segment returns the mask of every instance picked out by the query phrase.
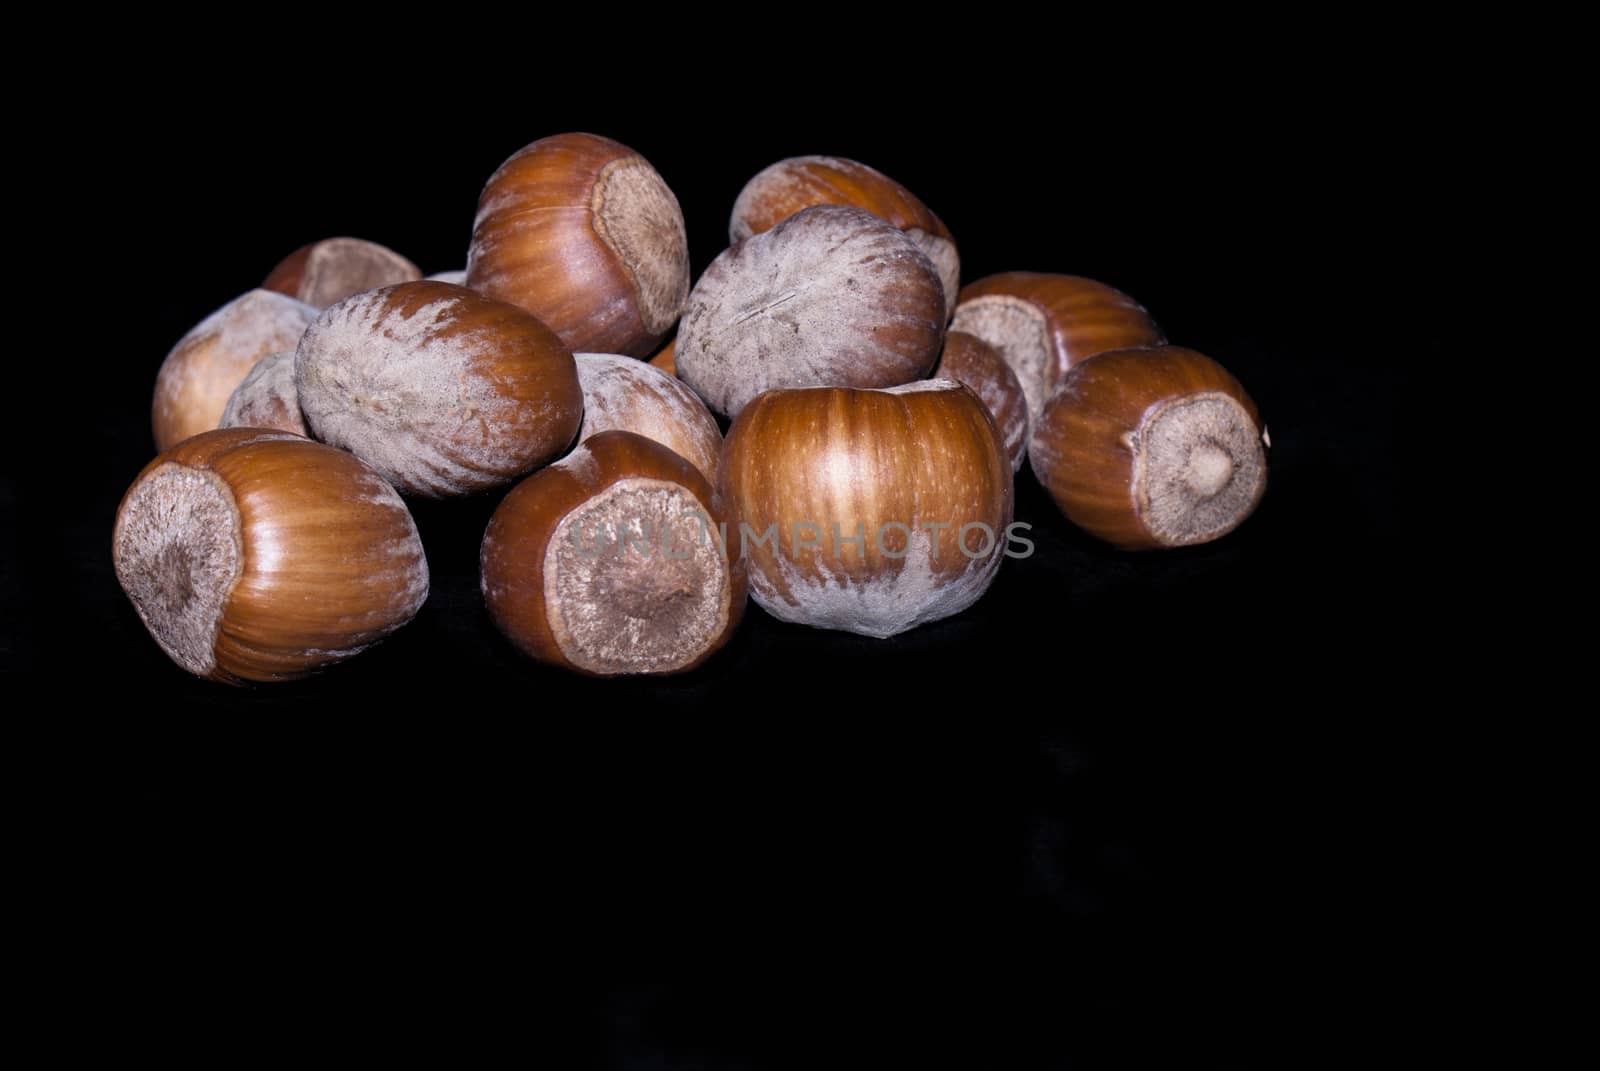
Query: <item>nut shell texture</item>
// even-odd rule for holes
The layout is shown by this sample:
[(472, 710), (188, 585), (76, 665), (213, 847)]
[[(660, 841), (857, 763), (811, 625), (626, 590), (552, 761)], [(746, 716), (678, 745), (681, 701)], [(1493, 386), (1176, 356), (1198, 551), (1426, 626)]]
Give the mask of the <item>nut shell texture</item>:
[(943, 342), (944, 300), (938, 277), (927, 257), (894, 226), (858, 208), (827, 205), (807, 209), (721, 253), (695, 286), (677, 335), (675, 353), (677, 373), (715, 410), (734, 417), (753, 397), (768, 390), (813, 386), (887, 387), (907, 383), (924, 375), (935, 363)]
[(294, 382), (294, 352), (288, 351), (269, 355), (258, 362), (231, 395), (220, 422), (221, 428), (246, 427), (277, 429), (305, 436), (309, 435), (299, 405)]
[(584, 396), (584, 417), (578, 440), (583, 441), (600, 432), (611, 430), (631, 431), (665, 445), (697, 467), (708, 481), (715, 481), (722, 437), (715, 420), (693, 391), (676, 378), (644, 362), (617, 354), (575, 354), (578, 373)]
[(933, 376), (961, 382), (974, 392), (990, 411), (999, 429), (1014, 473), (1020, 468), (1026, 456), (1029, 425), (1026, 397), (1015, 375), (996, 350), (975, 336), (957, 331), (947, 333), (944, 351)]
[(158, 373), (152, 407), (152, 424), (157, 450), (165, 450), (193, 435), (217, 428), (231, 395), (257, 361), (271, 353), (294, 349), (304, 331), (317, 316), (317, 309), (281, 294), (259, 289), (248, 292), (214, 312), (184, 336), (168, 354)]
[(1148, 312), (1128, 295), (1095, 280), (1069, 275), (1027, 272), (1009, 272), (981, 278), (962, 289), (951, 329), (972, 333), (996, 348), (1014, 371), (1028, 399), (1030, 418), (1035, 419), (1069, 368), (1095, 354), (1120, 349), (1160, 345), (1166, 339)]
[(742, 411), (725, 440), (721, 477), (724, 494), (743, 523), (746, 537), (737, 546), (730, 535), (730, 553), (743, 552), (750, 570), (752, 596), (766, 611), (786, 621), (884, 638), (962, 611), (984, 594), (999, 568), (1012, 515), (1012, 472), (990, 413), (969, 389), (949, 380), (933, 380), (885, 390), (828, 388), (776, 391), (760, 396)]
[(1097, 538), (1126, 549), (1152, 549), (1208, 542), (1234, 529), (1254, 510), (1265, 490), (1267, 470), (1263, 429), (1255, 404), (1236, 379), (1216, 362), (1192, 350), (1169, 346), (1101, 354), (1072, 368), (1034, 427), (1029, 453), (1033, 469), (1065, 516)]
[(427, 598), (428, 570), (420, 539), (404, 503), (388, 483), (352, 455), (292, 434), (255, 429), (225, 429), (197, 435), (157, 457), (136, 478), (119, 507), (112, 543), (116, 576), (154, 638), (178, 665), (198, 676), (231, 683), (293, 679), (352, 656), (409, 621)]
[(411, 261), (382, 245), (357, 238), (336, 237), (305, 245), (280, 262), (262, 284), (262, 288), (279, 292), (305, 302), (320, 310), (360, 291), (419, 279), (422, 273)]
[(543, 138), (510, 157), (491, 177), (480, 198), (467, 269), (468, 286), (526, 309), (540, 318), (573, 350), (647, 356), (680, 316), (690, 283), (687, 237), (679, 202), (646, 159), (620, 143), (596, 135), (576, 133)]
[(782, 160), (764, 169), (750, 180), (737, 197), (730, 221), (730, 240), (735, 243), (772, 228), (797, 211), (819, 204), (849, 205), (874, 213), (906, 233), (929, 257), (940, 274), (948, 311), (954, 308), (959, 287), (959, 259), (954, 241), (944, 223), (904, 186), (867, 165), (837, 156), (804, 156)]
[(745, 564), (724, 554), (717, 532), (731, 520), (708, 482), (692, 465), (660, 444), (626, 431), (606, 431), (586, 440), (567, 457), (524, 480), (506, 496), (488, 526), (481, 550), (482, 590), (492, 618), (513, 645), (537, 660), (593, 676), (678, 673), (694, 668), (727, 642), (742, 615), (746, 594)]
[(572, 443), (582, 420), (582, 395), (573, 358), (561, 341), (533, 316), (516, 307), (446, 283), (421, 281), (364, 292), (328, 308), (305, 334), (296, 353), (296, 389), (307, 424), (317, 438), (357, 454), (403, 492), (430, 497), (461, 495), (503, 484), (557, 456)]

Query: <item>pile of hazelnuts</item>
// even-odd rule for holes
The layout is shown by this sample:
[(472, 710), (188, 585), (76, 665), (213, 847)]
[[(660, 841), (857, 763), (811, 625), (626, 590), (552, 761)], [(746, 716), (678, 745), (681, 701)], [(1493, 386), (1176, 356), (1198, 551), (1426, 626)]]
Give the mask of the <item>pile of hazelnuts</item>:
[(1222, 537), (1252, 512), (1266, 487), (1265, 432), (1251, 398), (1226, 370), (1202, 354), (1170, 345), (1144, 308), (1114, 288), (1069, 274), (1003, 273), (960, 287), (958, 249), (945, 225), (903, 186), (860, 162), (819, 156), (784, 159), (751, 178), (733, 205), (729, 246), (691, 288), (685, 223), (676, 197), (644, 157), (605, 137), (566, 133), (529, 144), (494, 172), (481, 196), (465, 270), (427, 278), (406, 258), (373, 243), (338, 237), (305, 247), (180, 339), (159, 370), (152, 409), (158, 455), (136, 478), (119, 507), (113, 540), (116, 575), (157, 643), (187, 672), (228, 683), (292, 679), (352, 656), (411, 620), (428, 595), (428, 562), (404, 497), (451, 498), (511, 487), (491, 519), (481, 547), (481, 591), (496, 626), (527, 656), (588, 675), (680, 673), (700, 665), (729, 640), (749, 597), (781, 620), (884, 638), (964, 610), (987, 591), (1008, 549), (1015, 473), (1026, 459), (1066, 517), (1092, 535), (1128, 550), (1184, 546)]

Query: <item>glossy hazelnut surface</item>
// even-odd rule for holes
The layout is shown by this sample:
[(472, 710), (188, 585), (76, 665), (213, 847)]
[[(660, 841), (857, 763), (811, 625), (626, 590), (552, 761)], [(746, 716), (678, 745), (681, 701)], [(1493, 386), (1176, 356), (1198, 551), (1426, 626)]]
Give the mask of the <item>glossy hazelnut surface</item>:
[(1077, 276), (1031, 272), (1008, 272), (982, 278), (962, 288), (951, 329), (972, 333), (996, 348), (1015, 373), (1028, 399), (1030, 418), (1035, 420), (1061, 379), (1074, 364), (1096, 354), (1112, 350), (1164, 344), (1165, 337), (1148, 312), (1128, 295), (1097, 281)]
[(786, 621), (884, 638), (962, 611), (985, 593), (1000, 565), (1012, 516), (1012, 472), (990, 413), (968, 388), (949, 380), (933, 380), (885, 390), (822, 388), (776, 391), (759, 396), (739, 414), (725, 441), (720, 479), (726, 498), (742, 524), (738, 549), (749, 562), (752, 597), (768, 612)]
[(618, 142), (592, 134), (574, 133), (542, 138), (512, 156), (490, 178), (481, 195), (469, 253), (467, 285), (525, 309), (542, 319), (573, 351), (621, 353), (644, 358), (671, 329), (681, 313), (689, 285), (688, 239), (678, 200), (653, 167), (642, 156)]
[(1033, 469), (1065, 516), (1087, 532), (1124, 549), (1154, 549), (1204, 543), (1231, 532), (1255, 509), (1266, 489), (1265, 430), (1255, 405), (1240, 383), (1217, 362), (1193, 350), (1169, 346), (1104, 353), (1075, 366), (1067, 375), (1034, 427), (1029, 453)]
[(428, 567), (415, 525), (401, 498), (384, 479), (349, 453), (287, 433), (256, 429), (223, 429), (194, 436), (154, 459), (133, 482), (118, 508), (112, 545), (116, 576), (153, 637), (173, 661), (193, 675), (226, 682), (291, 680), (353, 656), (409, 621), (428, 595)]
[(481, 549), (481, 588), (493, 621), (514, 646), (535, 660), (593, 676), (679, 673), (697, 667), (727, 642), (742, 615), (746, 596), (745, 563), (724, 553), (719, 535), (731, 519), (711, 486), (692, 465), (662, 445), (627, 431), (604, 431), (585, 441), (566, 457), (524, 480), (506, 496), (490, 521)]

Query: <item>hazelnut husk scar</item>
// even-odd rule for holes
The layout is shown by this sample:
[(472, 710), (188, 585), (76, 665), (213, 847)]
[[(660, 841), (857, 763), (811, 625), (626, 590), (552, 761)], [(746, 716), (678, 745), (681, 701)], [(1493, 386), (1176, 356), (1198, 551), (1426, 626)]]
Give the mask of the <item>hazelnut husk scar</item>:
[(1257, 507), (1267, 485), (1266, 432), (1254, 402), (1230, 373), (1215, 361), (1193, 350), (1169, 346), (1099, 354), (1071, 369), (1034, 428), (1029, 454), (1035, 472), (1066, 517), (1091, 534), (1125, 549), (1153, 549), (1206, 543), (1232, 531)]
[(117, 578), (152, 636), (173, 661), (193, 675), (230, 683), (294, 679), (355, 655), (409, 621), (426, 598), (430, 578), (421, 542), (407, 507), (384, 478), (349, 453), (285, 432), (240, 427), (195, 435), (151, 461), (127, 490), (117, 512), (112, 549)]
[(493, 621), (517, 649), (539, 661), (595, 676), (683, 673), (700, 665), (727, 642), (742, 615), (746, 596), (745, 562), (724, 552), (720, 535), (732, 519), (708, 481), (695, 467), (661, 444), (631, 432), (610, 429), (587, 439), (565, 458), (527, 478), (507, 495), (489, 523), (481, 548), (481, 588)]

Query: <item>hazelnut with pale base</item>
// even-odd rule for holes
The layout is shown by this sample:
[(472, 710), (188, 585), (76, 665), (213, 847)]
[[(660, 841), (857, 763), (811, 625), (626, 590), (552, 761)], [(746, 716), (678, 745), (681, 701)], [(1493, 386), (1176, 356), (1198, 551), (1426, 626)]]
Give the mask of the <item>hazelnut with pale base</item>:
[(1029, 453), (1033, 469), (1065, 516), (1087, 532), (1123, 549), (1138, 550), (1186, 546), (1215, 540), (1236, 528), (1257, 506), (1267, 485), (1266, 432), (1254, 403), (1236, 379), (1216, 362), (1194, 350), (1167, 346), (1099, 354), (1070, 370), (1034, 427)]
[(353, 656), (408, 622), (426, 600), (430, 578), (421, 542), (406, 505), (387, 482), (351, 454), (289, 433), (258, 429), (223, 429), (196, 435), (151, 461), (128, 489), (117, 512), (111, 551), (118, 580), (154, 639), (174, 662), (193, 675), (228, 683), (290, 680)]
[(884, 390), (821, 388), (774, 391), (759, 396), (741, 412), (725, 439), (720, 480), (725, 498), (750, 534), (729, 550), (748, 559), (753, 599), (781, 620), (884, 638), (965, 610), (986, 591), (1000, 566), (1013, 504), (1012, 471), (991, 414), (968, 388), (951, 380), (932, 380)]
[(568, 456), (524, 480), (506, 496), (490, 521), (481, 548), (481, 588), (493, 621), (514, 646), (536, 660), (594, 676), (680, 673), (699, 666), (729, 640), (744, 610), (747, 586), (744, 561), (723, 551), (717, 533), (732, 519), (708, 481), (688, 462), (660, 444), (630, 432), (613, 430), (590, 437)]
[(676, 197), (645, 158), (617, 141), (591, 134), (573, 133), (542, 138), (515, 154), (491, 176), (481, 195), (469, 253), (466, 284), (492, 297), (518, 305), (542, 319), (572, 350), (646, 356), (679, 318), (690, 285), (686, 227)]

